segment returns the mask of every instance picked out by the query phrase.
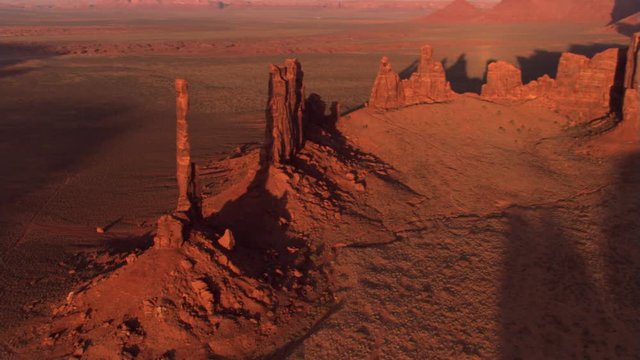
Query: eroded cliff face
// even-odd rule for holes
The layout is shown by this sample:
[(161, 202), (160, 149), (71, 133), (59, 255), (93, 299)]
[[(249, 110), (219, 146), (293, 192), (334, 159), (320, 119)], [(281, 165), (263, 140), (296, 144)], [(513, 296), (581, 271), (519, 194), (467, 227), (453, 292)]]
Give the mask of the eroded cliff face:
[(521, 70), (512, 64), (504, 61), (498, 61), (489, 64), (487, 72), (487, 83), (482, 86), (481, 96), (486, 99), (500, 101), (514, 101), (531, 100), (547, 96), (551, 92), (556, 82), (547, 75), (544, 75), (536, 80), (524, 85), (522, 81), (522, 74)]
[(555, 102), (555, 110), (566, 116), (573, 122), (580, 123), (603, 117), (615, 111), (615, 103), (620, 101), (621, 96), (616, 77), (619, 68), (621, 49), (609, 49), (595, 55), (592, 59), (580, 55), (566, 53), (561, 56), (558, 71), (555, 90), (550, 98)]
[(488, 98), (513, 99), (521, 99), (523, 87), (521, 70), (509, 63), (504, 61), (497, 61), (489, 64), (487, 74), (487, 83), (482, 86), (481, 96)]
[(282, 67), (270, 65), (269, 92), (266, 114), (265, 161), (275, 164), (283, 164), (289, 162), (302, 147), (304, 143), (304, 132), (303, 125), (304, 105), (305, 101), (302, 69), (300, 63), (295, 59), (287, 59)]

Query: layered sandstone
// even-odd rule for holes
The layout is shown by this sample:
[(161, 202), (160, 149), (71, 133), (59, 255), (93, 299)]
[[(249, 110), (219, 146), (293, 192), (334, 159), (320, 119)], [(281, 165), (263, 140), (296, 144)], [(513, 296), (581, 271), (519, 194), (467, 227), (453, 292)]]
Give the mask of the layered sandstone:
[(487, 98), (520, 99), (522, 96), (523, 87), (521, 70), (509, 63), (504, 61), (497, 61), (489, 64), (487, 74), (487, 82), (482, 86), (481, 93), (482, 96)]
[(620, 53), (620, 49), (609, 49), (595, 55), (591, 60), (586, 56), (569, 53), (565, 53), (561, 56), (559, 64), (555, 90), (552, 96), (556, 111), (566, 116), (573, 122), (578, 123), (604, 117), (615, 111), (615, 102), (620, 100), (615, 98), (622, 95), (617, 93), (616, 75), (618, 71)]
[(452, 96), (452, 92), (450, 84), (447, 80), (444, 68), (441, 62), (433, 60), (433, 50), (430, 45), (426, 45), (421, 48), (418, 71), (412, 74), (410, 78), (402, 81), (402, 89), (404, 93), (404, 105), (411, 105), (423, 103), (431, 103), (449, 100)]
[(381, 60), (379, 70), (375, 80), (368, 104), (369, 107), (379, 110), (386, 110), (397, 109), (404, 105), (404, 93), (399, 75), (393, 70), (388, 57), (384, 56)]
[(547, 96), (551, 92), (556, 82), (546, 74), (536, 80), (524, 85), (522, 81), (522, 73), (520, 69), (510, 63), (503, 61), (496, 61), (488, 65), (487, 74), (487, 83), (482, 86), (481, 92), (481, 96), (486, 99), (493, 100), (511, 100), (516, 101), (527, 100), (531, 100)]
[(291, 161), (299, 150), (303, 147), (304, 139), (303, 119), (305, 98), (304, 94), (303, 75), (300, 63), (295, 59), (287, 59), (283, 67), (271, 65), (270, 70), (268, 103), (266, 113), (266, 135), (265, 144), (266, 160), (271, 163), (282, 164)]

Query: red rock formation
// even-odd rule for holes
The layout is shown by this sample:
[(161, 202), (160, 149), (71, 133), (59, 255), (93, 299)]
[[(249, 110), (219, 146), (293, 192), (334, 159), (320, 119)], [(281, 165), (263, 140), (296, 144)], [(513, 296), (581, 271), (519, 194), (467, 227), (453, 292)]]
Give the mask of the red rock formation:
[(536, 80), (531, 81), (523, 87), (522, 94), (522, 99), (533, 99), (545, 97), (549, 95), (553, 90), (555, 86), (555, 80), (545, 74)]
[(451, 99), (452, 93), (450, 83), (446, 80), (446, 76), (444, 68), (441, 62), (433, 60), (433, 48), (429, 45), (425, 45), (421, 49), (418, 71), (412, 74), (409, 80), (402, 80), (402, 87), (404, 94), (404, 105), (410, 105), (424, 103), (431, 103), (445, 101)]
[[(625, 70), (625, 78), (624, 82), (625, 92), (623, 102), (623, 121), (632, 121), (634, 124), (639, 125), (640, 119), (640, 111), (639, 107), (640, 97), (639, 87), (638, 87), (640, 75), (638, 68), (638, 62), (640, 62), (640, 32), (633, 35), (627, 54), (627, 62)], [(636, 131), (638, 126), (635, 126)]]
[(188, 133), (188, 126), (187, 117), (189, 106), (189, 99), (187, 82), (183, 79), (178, 79), (175, 81), (176, 97), (176, 156), (178, 192), (178, 198), (176, 211), (181, 212), (188, 212), (191, 208), (191, 203), (189, 199), (189, 187), (191, 171), (190, 145)]
[(630, 45), (628, 49), (627, 56), (627, 61), (625, 71), (625, 77), (624, 84), (625, 88), (637, 88), (637, 84), (636, 79), (638, 67), (638, 63), (637, 59), (639, 51), (640, 45), (640, 33), (637, 33), (632, 36)]
[(523, 86), (521, 70), (509, 63), (502, 61), (498, 61), (489, 64), (487, 74), (487, 83), (482, 86), (481, 97), (492, 100), (532, 100), (538, 98), (544, 97), (550, 93), (554, 87), (555, 81), (546, 75)]
[(488, 64), (487, 83), (482, 86), (481, 92), (481, 96), (487, 98), (512, 99), (521, 99), (523, 94), (522, 74), (520, 69), (511, 64), (504, 61), (497, 61)]
[(270, 68), (269, 93), (266, 115), (267, 124), (265, 146), (267, 161), (277, 164), (288, 163), (302, 147), (304, 142), (303, 129), (304, 96), (303, 73), (299, 62), (294, 59), (287, 59), (283, 68), (272, 64)]
[(380, 62), (380, 66), (371, 94), (368, 106), (375, 109), (384, 111), (385, 110), (397, 109), (404, 105), (404, 94), (399, 76), (392, 68), (388, 58), (385, 55)]
[(561, 57), (556, 82), (556, 88), (552, 96), (558, 112), (566, 116), (573, 122), (583, 122), (606, 116), (614, 110), (612, 104), (612, 95), (615, 85), (619, 59), (619, 49), (609, 49), (594, 56), (591, 60), (584, 56), (565, 52)]
[(185, 239), (185, 230), (189, 221), (185, 217), (178, 214), (169, 214), (161, 216), (158, 220), (156, 235), (154, 238), (154, 248), (178, 248), (184, 245)]

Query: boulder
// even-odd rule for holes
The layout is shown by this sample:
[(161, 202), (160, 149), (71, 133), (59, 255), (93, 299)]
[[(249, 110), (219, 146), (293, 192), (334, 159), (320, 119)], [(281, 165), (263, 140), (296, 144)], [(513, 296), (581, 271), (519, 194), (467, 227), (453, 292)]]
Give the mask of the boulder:
[(230, 229), (226, 229), (223, 235), (218, 239), (218, 243), (223, 247), (228, 250), (232, 250), (235, 246), (235, 239), (233, 234)]

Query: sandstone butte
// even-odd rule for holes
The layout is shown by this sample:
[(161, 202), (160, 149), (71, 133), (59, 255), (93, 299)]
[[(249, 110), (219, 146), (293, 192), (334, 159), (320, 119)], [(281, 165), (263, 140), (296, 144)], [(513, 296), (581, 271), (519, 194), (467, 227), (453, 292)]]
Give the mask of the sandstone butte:
[[(638, 38), (636, 34), (623, 63), (616, 49), (604, 51), (590, 59), (571, 54), (563, 55), (556, 80), (538, 80), (534, 91), (522, 83), (520, 70), (504, 62), (493, 63), (480, 100), (452, 94), (438, 63), (433, 61), (431, 47), (423, 47), (417, 72), (404, 84), (383, 57), (368, 109), (344, 116), (341, 126), (350, 126), (358, 148), (323, 127), (338, 114), (325, 115), (326, 106), (317, 93), (305, 98), (301, 66), (295, 59), (288, 59), (283, 67), (270, 66), (266, 140), (261, 150), (256, 148), (208, 166), (207, 183), (221, 175), (230, 184), (222, 191), (201, 199), (197, 184), (201, 182), (189, 155), (187, 122), (188, 98), (186, 81), (176, 80), (176, 139), (179, 198), (175, 211), (159, 219), (154, 248), (135, 251), (122, 257), (108, 255), (103, 265), (111, 269), (78, 285), (43, 322), (47, 326), (28, 326), (24, 340), (12, 343), (31, 358), (66, 358), (70, 353), (77, 357), (104, 358), (283, 358), (331, 315), (340, 326), (323, 326), (314, 336), (324, 336), (323, 343), (342, 342), (344, 330), (359, 332), (363, 316), (378, 318), (393, 295), (410, 302), (397, 305), (419, 321), (398, 324), (398, 332), (408, 326), (423, 328), (425, 322), (438, 326), (444, 319), (427, 311), (413, 312), (414, 306), (431, 306), (429, 302), (374, 284), (361, 294), (344, 287), (358, 278), (339, 279), (347, 268), (335, 266), (336, 251), (343, 248), (369, 268), (374, 261), (387, 266), (383, 269), (398, 273), (421, 270), (414, 261), (451, 265), (450, 249), (432, 259), (439, 246), (453, 241), (450, 229), (437, 233), (421, 219), (441, 219), (441, 209), (471, 223), (461, 237), (466, 241), (478, 231), (479, 213), (485, 214), (493, 237), (496, 229), (522, 222), (523, 205), (511, 207), (510, 202), (493, 196), (533, 196), (516, 200), (531, 201), (531, 212), (541, 211), (537, 204), (550, 204), (543, 193), (554, 187), (562, 188), (552, 198), (577, 193), (566, 204), (603, 192), (591, 178), (605, 164), (575, 160), (575, 152), (564, 157), (552, 172), (540, 165), (554, 163), (565, 143), (556, 143), (549, 155), (530, 166), (529, 147), (515, 143), (513, 138), (536, 141), (526, 135), (499, 135), (483, 121), (468, 122), (467, 117), (456, 117), (456, 126), (449, 124), (457, 109), (449, 109), (446, 118), (433, 119), (435, 125), (447, 123), (435, 146), (428, 144), (433, 154), (453, 136), (449, 149), (434, 163), (407, 163), (406, 155), (387, 138), (414, 146), (425, 141), (422, 132), (433, 127), (429, 121), (408, 120), (420, 129), (394, 128), (391, 120), (408, 121), (397, 115), (401, 106), (422, 116), (448, 106), (447, 101), (454, 99), (479, 111), (491, 105), (491, 111), (508, 110), (494, 102), (515, 102), (526, 110), (537, 97), (563, 115), (547, 111), (544, 115), (556, 119), (579, 115), (616, 117), (616, 130), (637, 129)], [(485, 259), (466, 259), (448, 273), (439, 267), (425, 270), (434, 277), (428, 288), (453, 289), (466, 296), (451, 296), (447, 290), (433, 309), (440, 312), (452, 302), (469, 313), (463, 319), (495, 329), (493, 306), (473, 308), (475, 296), (493, 296), (483, 288), (473, 289), (460, 277), (481, 276), (470, 281), (504, 289), (505, 272), (484, 267), (482, 273), (475, 268), (504, 252), (499, 243), (475, 240), (467, 244)], [(515, 308), (513, 318), (520, 319), (533, 296), (550, 284), (525, 283), (541, 276), (520, 278), (533, 293), (504, 290), (503, 295)], [(577, 321), (588, 327), (600, 334), (619, 334), (624, 324), (620, 321), (598, 327), (601, 321), (566, 307), (553, 314)], [(468, 337), (482, 343), (482, 353), (493, 359), (502, 351), (521, 354), (516, 337), (510, 338), (505, 351), (488, 331), (481, 331)], [(566, 302), (585, 292), (558, 294), (555, 279), (570, 270), (562, 261), (558, 272), (550, 273), (552, 293)], [(559, 265), (546, 262), (560, 250), (563, 258), (575, 253), (553, 248), (532, 260), (545, 262), (541, 267), (526, 266), (530, 272)], [(505, 241), (510, 246), (528, 246), (544, 233), (517, 232), (517, 241)], [(519, 175), (536, 181), (504, 181), (517, 173), (503, 170), (515, 163), (525, 170)], [(429, 228), (429, 236), (444, 236), (428, 242), (402, 241)], [(560, 126), (543, 120), (544, 134), (557, 135)], [(488, 154), (499, 154), (493, 173), (486, 173)], [(564, 107), (568, 92), (581, 97), (574, 107)], [(329, 237), (328, 243), (313, 244), (305, 235)], [(637, 350), (636, 336), (624, 341), (629, 353)], [(547, 315), (546, 305), (534, 312), (535, 322)], [(406, 252), (396, 253), (388, 246), (415, 246)], [(325, 354), (341, 351), (330, 345), (317, 350)], [(385, 213), (385, 223), (363, 219)], [(392, 164), (367, 151), (376, 147)], [(409, 285), (430, 297), (436, 296), (435, 291)], [(474, 168), (475, 178), (458, 175), (467, 168)], [(617, 285), (621, 281), (614, 272), (603, 275)], [(505, 193), (484, 194), (500, 185), (506, 187)], [(621, 119), (611, 104), (623, 106), (625, 117)], [(423, 250), (404, 267), (402, 258)], [(566, 346), (552, 349), (561, 355), (573, 351)], [(459, 203), (450, 194), (464, 186)], [(506, 332), (517, 332), (515, 325), (507, 321)], [(495, 218), (509, 212), (516, 212), (505, 221)], [(609, 355), (617, 352), (620, 346), (606, 346)], [(631, 319), (637, 306), (624, 307)], [(421, 194), (440, 190), (433, 200)], [(353, 353), (363, 343), (356, 339), (351, 345)], [(338, 296), (353, 296), (354, 301), (340, 302)], [(489, 140), (478, 155), (478, 141)], [(610, 218), (628, 215), (625, 207)], [(443, 101), (439, 106), (409, 106)], [(468, 336), (454, 326), (449, 333)], [(526, 351), (542, 351), (528, 342)], [(615, 69), (622, 69), (619, 88)], [(381, 296), (378, 303), (368, 303), (373, 296)], [(567, 178), (557, 176), (568, 166)], [(441, 354), (439, 345), (427, 351)], [(388, 284), (408, 283), (409, 277)], [(471, 208), (461, 213), (460, 202)], [(630, 101), (619, 104), (612, 100), (624, 98)], [(386, 111), (384, 121), (375, 112)], [(413, 172), (422, 175), (403, 180)], [(551, 227), (542, 220), (543, 232)], [(623, 189), (620, 196), (634, 196)], [(433, 185), (445, 179), (439, 190)], [(460, 340), (451, 338), (451, 348)], [(558, 328), (555, 317), (550, 327)], [(599, 236), (597, 230), (585, 236)], [(626, 268), (616, 262), (614, 269)], [(380, 322), (387, 325), (388, 314)], [(576, 306), (585, 302), (580, 296)]]

